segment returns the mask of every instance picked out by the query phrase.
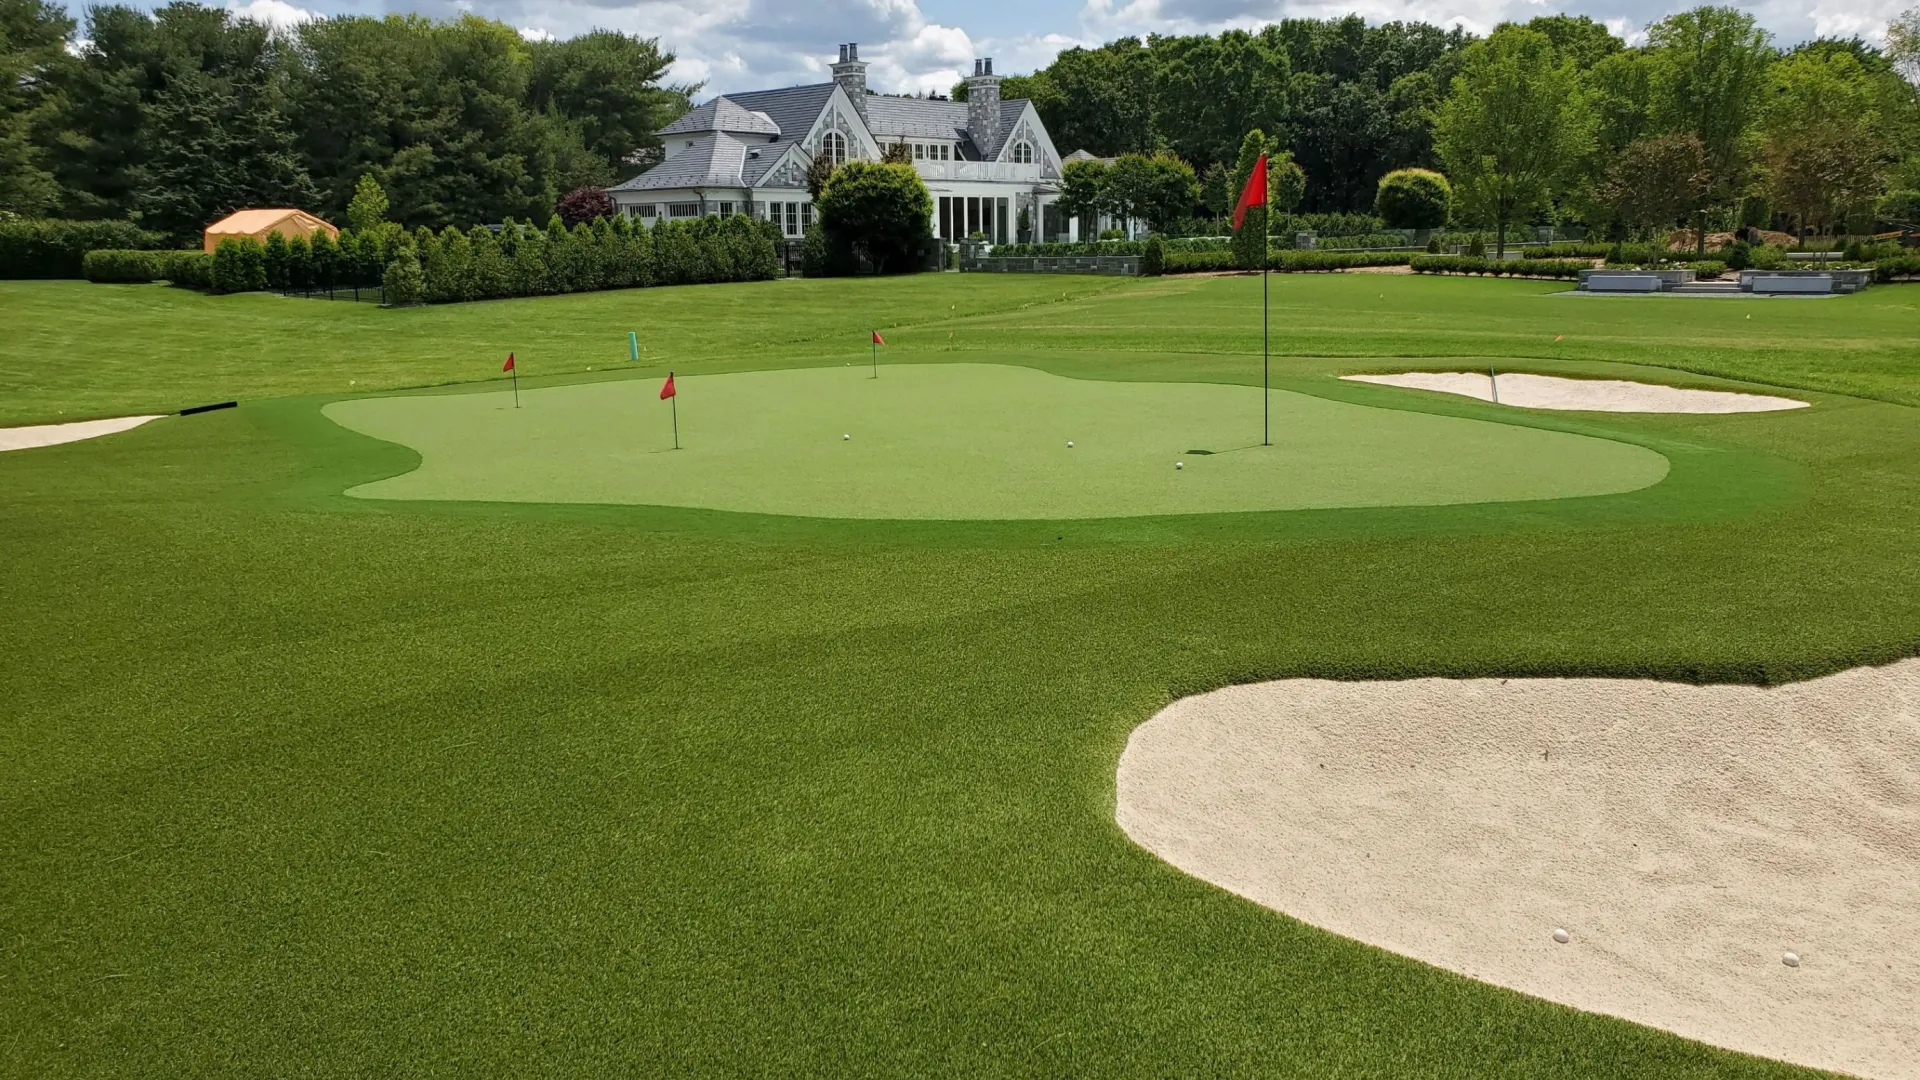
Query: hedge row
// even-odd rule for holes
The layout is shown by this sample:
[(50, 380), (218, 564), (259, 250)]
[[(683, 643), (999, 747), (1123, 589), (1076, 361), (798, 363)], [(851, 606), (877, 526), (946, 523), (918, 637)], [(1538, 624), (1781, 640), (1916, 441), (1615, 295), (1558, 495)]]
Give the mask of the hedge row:
[(1577, 278), (1580, 271), (1593, 268), (1591, 261), (1586, 259), (1553, 260), (1549, 259), (1492, 260), (1472, 256), (1420, 255), (1411, 259), (1410, 266), (1417, 273), (1462, 274), (1523, 277)]
[(98, 249), (86, 253), (82, 260), (82, 277), (93, 283), (142, 283), (164, 280), (186, 287), (204, 289), (211, 288), (213, 257), (199, 250), (180, 250)]
[(131, 250), (150, 250), (159, 247), (165, 238), (162, 234), (145, 231), (128, 221), (75, 221), (44, 219), (0, 220), (0, 279), (82, 278), (84, 257), (88, 252), (108, 249)]
[(606, 289), (773, 279), (781, 271), (777, 231), (772, 224), (737, 214), (730, 218), (704, 218), (639, 227), (623, 217), (565, 229), (556, 217), (546, 230), (515, 225), (496, 235), (481, 226), (466, 234), (450, 228), (438, 236), (420, 236), (417, 246), (422, 275), (421, 298), (428, 302), (449, 302)]
[[(1364, 251), (1339, 251), (1276, 249), (1269, 253), (1269, 268), (1283, 272), (1334, 271), (1365, 267), (1407, 265), (1411, 256), (1404, 252)], [(1170, 274), (1240, 269), (1233, 251), (1181, 251), (1170, 248), (1165, 252), (1163, 272)]]
[(1888, 282), (1901, 278), (1920, 278), (1920, 256), (1902, 256), (1879, 260), (1874, 267), (1874, 277), (1877, 282)]

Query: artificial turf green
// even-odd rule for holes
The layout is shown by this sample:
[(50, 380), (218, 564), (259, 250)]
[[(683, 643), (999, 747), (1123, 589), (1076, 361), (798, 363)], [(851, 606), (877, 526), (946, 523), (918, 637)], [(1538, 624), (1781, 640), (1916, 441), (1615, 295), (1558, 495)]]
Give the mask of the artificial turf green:
[(1259, 388), (1207, 383), (1113, 382), (1064, 378), (1028, 368), (982, 364), (908, 364), (876, 368), (810, 368), (685, 378), (674, 402), (660, 400), (653, 380), (557, 387), (527, 392), (374, 398), (332, 402), (324, 413), (351, 429), (417, 450), (420, 468), (351, 490), (366, 498), (665, 505), (800, 516), (935, 519), (1067, 519), (1338, 507), (1480, 503), (1612, 494), (1650, 486), (1666, 475), (1667, 460), (1646, 447), (1583, 435), (1412, 411), (1367, 407), (1283, 390), (1270, 394), (1272, 445), (1263, 445), (1263, 396)]
[[(413, 467), (414, 454), (331, 423), (324, 394), (157, 422), (123, 435), (0, 457), (0, 1076), (660, 1076), (1781, 1077), (1809, 1074), (1477, 984), (1320, 932), (1181, 875), (1130, 844), (1112, 823), (1113, 768), (1128, 732), (1173, 696), (1258, 677), (1583, 674), (1774, 682), (1917, 653), (1920, 641), (1920, 424), (1907, 406), (1813, 394), (1813, 409), (1743, 416), (1551, 417), (1328, 378), (1354, 362), (1300, 357), (1283, 368), (1290, 391), (1611, 438), (1658, 450), (1673, 471), (1650, 489), (1585, 499), (1065, 522), (835, 521), (676, 508), (366, 501), (344, 490)], [(230, 375), (343, 392), (349, 356), (404, 378), (395, 335), (360, 309), (286, 370), (169, 312), (107, 324), (87, 289), (6, 286), (0, 304), (67, 295), (66, 328), (34, 323), (23, 419), (65, 407), (134, 412), (165, 379), (121, 362), (153, 337), (201, 342), (176, 356), (172, 376), (201, 392)], [(1225, 348), (1209, 292), (1131, 287), (1182, 352), (1120, 348), (1106, 326), (1135, 318), (1103, 294), (974, 331), (1008, 361), (1079, 378), (1257, 383), (1243, 337)], [(1821, 320), (1848, 301), (1776, 306), (1773, 345), (1738, 358), (1748, 375), (1785, 386), (1837, 377)], [(1486, 312), (1530, 320), (1531, 293), (1502, 282), (1457, 282), (1455, 324), (1430, 310), (1432, 283), (1376, 280), (1431, 329), (1486, 346)], [(1913, 345), (1862, 323), (1871, 355), (1842, 372), (1896, 398), (1917, 389), (1889, 358)], [(452, 310), (469, 322), (579, 318), (574, 298)], [(710, 360), (711, 369), (823, 363), (810, 340)], [(944, 324), (903, 330), (895, 360), (950, 360)], [(1596, 305), (1631, 356), (1660, 337), (1625, 305)], [(854, 310), (891, 282), (821, 282), (821, 303)], [(1585, 360), (1531, 360), (1514, 368), (1612, 375), (1647, 371)], [(1350, 337), (1377, 346), (1394, 314), (1353, 309)], [(924, 311), (967, 278), (907, 282)]]

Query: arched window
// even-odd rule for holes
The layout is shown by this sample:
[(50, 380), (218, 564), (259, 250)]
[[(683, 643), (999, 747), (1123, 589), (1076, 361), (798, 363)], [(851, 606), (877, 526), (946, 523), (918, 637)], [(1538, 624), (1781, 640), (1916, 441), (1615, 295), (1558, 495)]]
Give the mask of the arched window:
[(821, 144), (821, 154), (833, 163), (836, 167), (845, 164), (847, 157), (847, 152), (845, 140), (841, 135), (835, 132), (829, 132), (823, 138)]
[(1034, 150), (1031, 143), (1024, 141), (1014, 143), (1012, 150), (1012, 161), (1016, 163), (1029, 164), (1034, 162)]

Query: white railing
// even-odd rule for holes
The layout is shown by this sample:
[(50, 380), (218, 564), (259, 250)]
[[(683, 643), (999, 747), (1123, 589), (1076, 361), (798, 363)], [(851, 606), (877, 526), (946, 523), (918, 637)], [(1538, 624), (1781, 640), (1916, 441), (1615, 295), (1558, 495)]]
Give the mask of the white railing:
[(915, 160), (913, 165), (925, 181), (1038, 183), (1042, 180), (1039, 163), (1031, 163)]

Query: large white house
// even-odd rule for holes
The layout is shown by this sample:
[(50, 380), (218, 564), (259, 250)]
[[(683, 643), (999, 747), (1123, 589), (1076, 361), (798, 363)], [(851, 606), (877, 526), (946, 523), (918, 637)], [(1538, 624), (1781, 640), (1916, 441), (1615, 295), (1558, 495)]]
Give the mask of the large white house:
[(743, 213), (775, 222), (787, 237), (799, 238), (813, 221), (813, 207), (804, 181), (808, 167), (821, 154), (840, 164), (853, 159), (878, 160), (884, 147), (905, 142), (934, 202), (932, 230), (941, 239), (958, 240), (979, 232), (995, 243), (1052, 238), (1066, 229), (1054, 207), (1062, 161), (1035, 109), (1026, 99), (1002, 100), (990, 58), (976, 62), (966, 102), (869, 94), (856, 43), (841, 46), (832, 82), (718, 96), (660, 130), (665, 156), (656, 167), (608, 190), (620, 211), (648, 225), (660, 220)]

